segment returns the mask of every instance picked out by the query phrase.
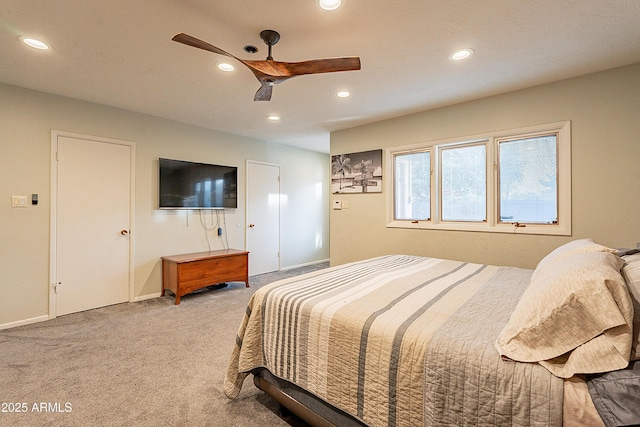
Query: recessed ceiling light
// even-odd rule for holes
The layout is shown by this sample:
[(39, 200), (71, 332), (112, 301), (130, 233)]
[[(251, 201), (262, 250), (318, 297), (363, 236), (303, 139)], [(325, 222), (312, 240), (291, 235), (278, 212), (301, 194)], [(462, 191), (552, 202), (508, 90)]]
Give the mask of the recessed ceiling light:
[(246, 45), (245, 44), (244, 49), (247, 53), (253, 54), (257, 52), (258, 52), (258, 48), (256, 46), (252, 45)]
[(346, 91), (340, 91), (336, 93), (336, 96), (339, 98), (346, 98), (350, 96), (350, 92)]
[(277, 115), (271, 114), (273, 115), (269, 115), (266, 117), (269, 121), (276, 122), (281, 120), (281, 117)]
[(42, 50), (46, 50), (50, 49), (49, 45), (39, 40), (31, 38), (25, 37), (20, 37), (20, 40), (28, 46), (37, 49)]
[(225, 72), (230, 72), (235, 70), (235, 68), (232, 64), (226, 63), (218, 63), (217, 66), (218, 69)]
[(340, 8), (342, 4), (342, 0), (318, 0), (318, 4), (321, 9), (328, 11), (334, 11)]
[(465, 49), (460, 49), (453, 52), (449, 55), (449, 59), (453, 61), (458, 61), (466, 59), (473, 55), (474, 52), (473, 49), (467, 48), (463, 48)]

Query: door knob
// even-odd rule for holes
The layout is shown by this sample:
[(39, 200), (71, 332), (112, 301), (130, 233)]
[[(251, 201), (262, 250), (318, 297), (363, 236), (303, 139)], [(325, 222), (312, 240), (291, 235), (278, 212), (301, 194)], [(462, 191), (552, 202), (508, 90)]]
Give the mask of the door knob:
[(124, 229), (122, 230), (121, 230), (120, 234), (124, 236), (128, 235), (129, 234), (128, 230)]

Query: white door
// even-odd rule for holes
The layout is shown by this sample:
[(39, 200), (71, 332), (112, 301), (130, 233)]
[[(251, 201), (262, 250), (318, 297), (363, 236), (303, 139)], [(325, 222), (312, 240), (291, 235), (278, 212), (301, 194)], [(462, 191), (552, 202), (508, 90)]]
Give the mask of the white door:
[(280, 235), (280, 186), (279, 182), (280, 170), (278, 165), (247, 161), (247, 219), (246, 246), (249, 253), (249, 275), (255, 275), (279, 270), (280, 266), (279, 257)]
[(53, 272), (54, 282), (52, 297), (56, 299), (53, 306), (56, 316), (128, 301), (130, 288), (130, 264), (131, 160), (132, 145), (58, 135), (52, 143), (57, 144), (54, 165), (57, 178), (52, 211), (55, 236), (52, 259), (55, 263)]

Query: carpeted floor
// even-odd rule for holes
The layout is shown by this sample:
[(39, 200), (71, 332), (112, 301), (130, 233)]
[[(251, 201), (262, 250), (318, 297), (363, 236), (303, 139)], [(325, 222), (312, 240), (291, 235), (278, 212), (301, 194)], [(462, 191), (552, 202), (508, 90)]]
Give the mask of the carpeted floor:
[(250, 277), (251, 288), (245, 288), (244, 283), (231, 283), (220, 289), (210, 288), (182, 297), (180, 305), (176, 306), (172, 295), (135, 303), (126, 303), (59, 317), (50, 321), (0, 331), (0, 426), (272, 426), (305, 425), (294, 418), (282, 416), (279, 406), (268, 396), (259, 391), (248, 378), (239, 397), (234, 400), (227, 399), (222, 392), (222, 384), (233, 342), (248, 300), (255, 290), (272, 281), (329, 266), (325, 263), (302, 268)]

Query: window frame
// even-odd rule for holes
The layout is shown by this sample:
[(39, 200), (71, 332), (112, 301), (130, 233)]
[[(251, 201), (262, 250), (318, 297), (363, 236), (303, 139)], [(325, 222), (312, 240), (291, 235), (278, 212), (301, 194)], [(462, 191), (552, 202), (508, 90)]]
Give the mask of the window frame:
[[(431, 165), (433, 153), (430, 147), (426, 147), (416, 150), (402, 151), (404, 150), (396, 151), (391, 155), (391, 169), (386, 169), (394, 171), (393, 174), (391, 188), (395, 195), (397, 181), (395, 176), (396, 160), (398, 156), (404, 156), (414, 154), (422, 154), (429, 153), (430, 170), (429, 183), (430, 192), (433, 186), (433, 171)], [(413, 218), (401, 219), (398, 221), (429, 221), (432, 215), (433, 203), (431, 203), (431, 199), (432, 193), (430, 193), (429, 218), (423, 219)], [(396, 218), (397, 212), (397, 204), (394, 196), (392, 202), (393, 218)]]
[[(436, 146), (437, 157), (436, 162), (437, 178), (436, 182), (437, 186), (435, 189), (438, 199), (438, 218), (441, 223), (486, 223), (488, 219), (489, 192), (487, 190), (489, 183), (488, 171), (489, 167), (489, 158), (488, 154), (489, 150), (487, 140), (477, 140), (475, 141), (466, 141), (458, 143), (448, 144), (443, 144)], [(485, 150), (485, 220), (457, 220), (445, 219), (443, 214), (444, 204), (444, 195), (442, 190), (442, 185), (444, 180), (443, 175), (444, 170), (443, 165), (443, 152), (450, 150), (461, 149), (479, 146), (484, 146)]]
[[(385, 157), (387, 170), (391, 172), (391, 178), (386, 180), (385, 188), (386, 198), (386, 223), (388, 228), (397, 228), (507, 233), (548, 235), (571, 235), (571, 121), (563, 121), (551, 123), (447, 139), (387, 148)], [(516, 223), (500, 221), (498, 217), (499, 205), (498, 143), (507, 139), (515, 139), (544, 134), (557, 134), (557, 174), (558, 222), (549, 224), (537, 223)], [(457, 145), (468, 145), (470, 144), (486, 144), (487, 221), (482, 222), (460, 221), (442, 221), (441, 205), (440, 150)], [(394, 164), (395, 154), (417, 152), (431, 150), (431, 218), (427, 220), (395, 220), (395, 177)]]
[(556, 221), (558, 220), (559, 214), (559, 179), (560, 175), (559, 168), (559, 141), (560, 139), (559, 132), (542, 132), (534, 134), (530, 133), (524, 135), (519, 135), (502, 138), (496, 138), (496, 165), (497, 163), (496, 176), (497, 183), (496, 204), (497, 209), (496, 216), (497, 223), (503, 223), (512, 225), (515, 224), (520, 224), (526, 227), (536, 224), (547, 226), (555, 223), (553, 222), (549, 223), (539, 222), (509, 221), (502, 220), (501, 179), (501, 166), (500, 162), (501, 154), (501, 144), (529, 139), (544, 137), (555, 137), (556, 143), (555, 149), (556, 165), (555, 175), (556, 187)]

